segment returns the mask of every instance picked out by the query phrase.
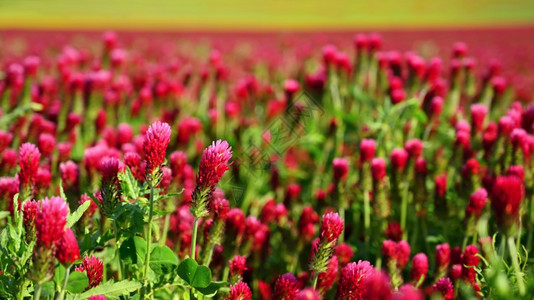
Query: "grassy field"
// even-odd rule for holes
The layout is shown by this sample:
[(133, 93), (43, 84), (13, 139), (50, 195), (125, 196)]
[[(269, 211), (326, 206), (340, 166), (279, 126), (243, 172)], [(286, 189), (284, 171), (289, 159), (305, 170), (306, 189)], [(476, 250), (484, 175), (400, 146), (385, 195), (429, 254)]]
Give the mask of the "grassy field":
[(471, 1), (455, 0), (426, 1), (422, 0), (346, 1), (335, 0), (331, 1), (301, 0), (284, 1), (276, 0), (263, 0), (259, 1), (237, 0), (228, 1), (208, 0), (195, 1), (194, 5), (186, 1), (163, 0), (148, 1), (140, 0), (95, 0), (89, 1), (49, 0), (45, 1), (25, 0), (1, 0), (0, 5), (0, 28), (37, 29), (103, 29), (194, 30), (226, 31), (231, 30), (322, 30), (408, 28), (451, 28), (509, 26), (526, 25), (534, 23), (534, 0), (475, 0)]

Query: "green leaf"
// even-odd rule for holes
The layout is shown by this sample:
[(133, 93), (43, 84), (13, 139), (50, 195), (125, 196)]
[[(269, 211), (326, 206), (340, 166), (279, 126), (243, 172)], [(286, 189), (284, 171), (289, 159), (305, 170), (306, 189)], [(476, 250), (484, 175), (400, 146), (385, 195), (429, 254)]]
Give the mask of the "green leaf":
[(166, 246), (156, 246), (152, 251), (150, 257), (150, 268), (157, 274), (162, 274), (169, 273), (173, 266), (178, 266), (178, 261), (177, 257), (171, 249)]
[(72, 293), (80, 293), (84, 291), (87, 287), (89, 283), (88, 277), (87, 277), (86, 273), (78, 272), (74, 272), (69, 276), (68, 280), (66, 290)]
[(41, 297), (50, 297), (54, 295), (55, 289), (55, 284), (52, 280), (41, 285)]
[(75, 212), (71, 214), (70, 212), (68, 216), (67, 217), (67, 227), (70, 228), (82, 217), (85, 211), (89, 208), (90, 204), (90, 202), (89, 201), (85, 201), (84, 203), (77, 208)]
[(119, 173), (118, 176), (120, 182), (121, 188), (125, 196), (126, 196), (131, 199), (136, 199), (139, 197), (140, 193), (140, 188), (137, 181), (133, 175), (129, 167), (126, 167), (124, 171)]
[(194, 259), (188, 258), (181, 263), (178, 267), (178, 275), (191, 286), (195, 288), (206, 288), (210, 285), (212, 275), (211, 271), (208, 267), (204, 266), (199, 266)]
[(119, 251), (120, 251), (121, 258), (125, 264), (139, 264), (144, 262), (146, 255), (146, 242), (143, 238), (137, 237), (132, 237), (125, 240), (121, 246)]
[(0, 220), (5, 218), (9, 216), (10, 214), (10, 212), (8, 211), (0, 211)]
[(211, 297), (215, 295), (220, 288), (228, 285), (228, 283), (224, 281), (212, 281), (207, 287), (203, 288), (196, 288), (199, 292), (206, 296)]
[(66, 272), (66, 271), (65, 267), (61, 264), (58, 264), (55, 270), (53, 278), (54, 282), (58, 285), (62, 285), (63, 284)]
[(66, 202), (67, 200), (67, 198), (63, 188), (63, 185), (61, 180), (60, 178), (59, 187), (60, 193), (60, 197), (64, 199)]
[(102, 295), (107, 297), (107, 299), (116, 299), (120, 296), (126, 295), (137, 290), (142, 286), (140, 282), (125, 280), (117, 282), (116, 283), (111, 280), (102, 283), (98, 286), (88, 290), (82, 294), (77, 295), (70, 299), (75, 299), (79, 300), (86, 299), (93, 295)]
[(189, 284), (191, 284), (192, 281), (194, 277), (196, 270), (198, 266), (197, 262), (193, 259), (192, 258), (188, 258), (183, 261), (182, 261), (178, 267), (178, 274), (180, 278), (181, 278)]

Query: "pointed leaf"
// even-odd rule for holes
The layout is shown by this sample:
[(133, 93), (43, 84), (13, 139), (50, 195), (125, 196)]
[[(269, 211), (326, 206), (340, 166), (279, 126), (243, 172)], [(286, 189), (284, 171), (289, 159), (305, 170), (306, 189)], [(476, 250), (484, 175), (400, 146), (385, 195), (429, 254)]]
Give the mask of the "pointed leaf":
[(85, 211), (89, 208), (90, 204), (90, 202), (89, 201), (85, 201), (84, 203), (77, 208), (75, 212), (71, 214), (70, 212), (68, 216), (67, 217), (67, 227), (70, 228), (82, 217)]

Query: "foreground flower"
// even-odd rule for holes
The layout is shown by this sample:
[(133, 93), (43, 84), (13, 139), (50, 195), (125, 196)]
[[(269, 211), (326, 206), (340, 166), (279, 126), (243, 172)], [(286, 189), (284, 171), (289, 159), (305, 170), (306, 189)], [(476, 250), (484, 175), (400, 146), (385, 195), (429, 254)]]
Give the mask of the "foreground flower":
[(513, 236), (519, 228), (520, 224), (520, 220), (519, 211), (522, 200), (523, 201), (525, 193), (523, 182), (516, 176), (500, 176), (495, 179), (491, 193), (491, 203), (497, 220), (497, 224), (502, 231), (508, 236)]
[(218, 140), (204, 150), (199, 167), (199, 172), (196, 179), (196, 187), (192, 195), (191, 213), (197, 218), (203, 217), (207, 215), (213, 191), (223, 175), (229, 168), (229, 161), (232, 157), (231, 148), (226, 141)]
[(347, 300), (355, 300), (364, 299), (364, 287), (363, 282), (366, 276), (375, 270), (368, 261), (359, 261), (358, 263), (352, 262), (348, 264), (341, 269), (341, 276), (340, 276), (336, 299)]
[(224, 299), (227, 300), (247, 300), (252, 299), (252, 293), (250, 289), (246, 283), (244, 282), (239, 282), (230, 287), (230, 291), (229, 295)]
[(434, 284), (433, 288), (436, 292), (442, 295), (445, 300), (450, 300), (454, 299), (454, 288), (452, 283), (450, 279), (448, 278), (441, 278)]
[(100, 192), (102, 197), (102, 206), (103, 212), (105, 216), (110, 217), (115, 213), (115, 209), (120, 200), (121, 194), (120, 185), (118, 177), (120, 163), (118, 159), (111, 157), (107, 157), (102, 160), (100, 166), (100, 171), (102, 176), (102, 180)]
[(305, 288), (298, 293), (296, 300), (320, 300), (321, 298), (317, 291), (316, 291), (312, 288)]
[(320, 273), (327, 271), (329, 262), (334, 252), (337, 240), (343, 230), (343, 224), (344, 222), (337, 213), (330, 212), (324, 215), (321, 224), (321, 230), (319, 243), (313, 257), (312, 262), (310, 265), (310, 269), (315, 272), (313, 284), (316, 289), (317, 280)]
[(39, 166), (39, 162), (41, 155), (37, 147), (30, 143), (25, 143), (19, 148), (18, 159), (19, 163), (20, 171), (18, 175), (20, 184), (20, 189), (21, 193), (20, 196), (21, 200), (25, 200), (30, 198), (33, 196), (33, 192), (35, 181)]
[(423, 253), (418, 253), (413, 257), (412, 261), (412, 265), (411, 278), (413, 282), (416, 286), (418, 286), (425, 280), (428, 270), (429, 265), (428, 264), (428, 260), (427, 256)]
[(165, 162), (166, 150), (170, 141), (171, 129), (167, 123), (159, 122), (154, 122), (149, 128), (146, 133), (143, 145), (143, 150), (145, 155), (146, 165), (146, 170), (147, 178), (150, 178), (152, 186), (157, 186), (157, 182), (159, 178), (158, 173), (162, 164)]
[(81, 265), (75, 268), (75, 271), (80, 272), (86, 272), (87, 276), (89, 280), (89, 288), (91, 288), (99, 285), (102, 280), (103, 274), (103, 263), (100, 259), (95, 257), (92, 254), (90, 257), (86, 256), (83, 260)]
[(69, 227), (64, 232), (63, 236), (59, 240), (56, 244), (57, 250), (56, 257), (60, 263), (66, 266), (70, 266), (72, 264), (77, 260), (81, 258), (80, 253), (79, 247), (73, 232)]
[(298, 291), (297, 285), (297, 281), (294, 275), (290, 273), (286, 273), (278, 277), (275, 283), (274, 292), (272, 296), (272, 300), (291, 300), (296, 298)]
[(63, 236), (66, 223), (66, 218), (69, 212), (67, 204), (61, 197), (52, 197), (50, 198), (45, 198), (41, 203), (41, 207), (35, 218), (35, 225), (37, 237), (37, 244), (44, 247), (50, 247), (58, 241)]

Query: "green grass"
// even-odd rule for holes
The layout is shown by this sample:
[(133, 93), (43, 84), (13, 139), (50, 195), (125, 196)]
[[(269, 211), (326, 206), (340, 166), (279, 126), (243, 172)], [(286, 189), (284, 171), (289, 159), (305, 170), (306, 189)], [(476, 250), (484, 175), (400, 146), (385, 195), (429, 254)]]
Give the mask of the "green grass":
[(405, 0), (401, 1), (387, 0), (376, 1), (300, 0), (261, 0), (257, 1), (243, 0), (224, 1), (220, 0), (179, 1), (171, 0), (81, 0), (77, 1), (65, 0), (0, 0), (0, 28), (45, 29), (96, 29), (115, 28), (119, 29), (218, 30), (280, 30), (373, 28), (480, 27), (505, 26), (534, 24), (534, 0), (517, 0), (513, 1), (499, 0), (439, 0), (435, 1), (419, 0)]

